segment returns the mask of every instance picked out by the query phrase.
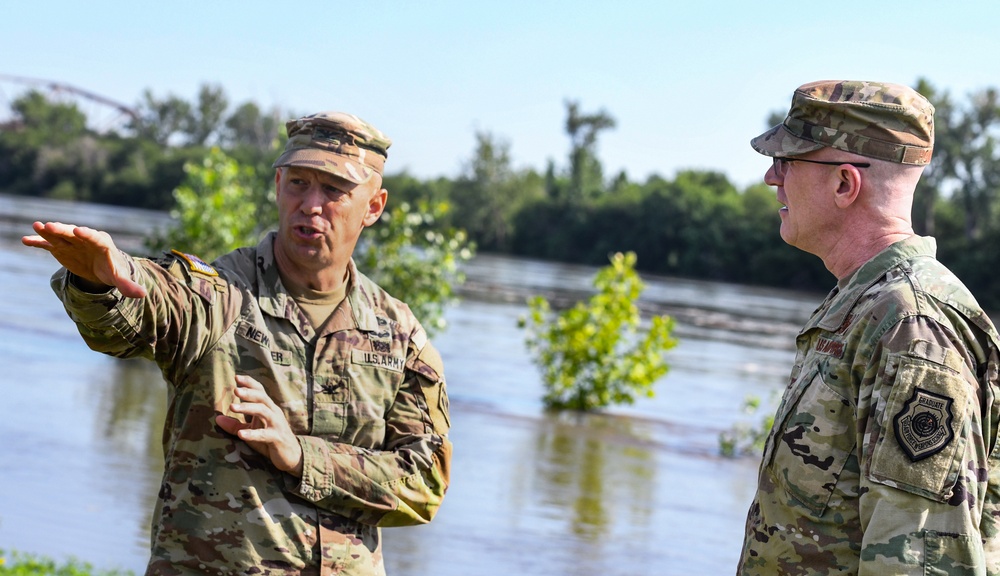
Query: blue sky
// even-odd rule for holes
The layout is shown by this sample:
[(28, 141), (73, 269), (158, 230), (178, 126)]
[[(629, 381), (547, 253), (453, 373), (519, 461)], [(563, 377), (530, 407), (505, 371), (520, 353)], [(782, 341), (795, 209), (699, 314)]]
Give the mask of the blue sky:
[[(357, 113), (393, 138), (387, 169), (425, 177), (458, 175), (472, 154), (477, 130), (509, 141), (515, 167), (543, 170), (550, 159), (565, 167), (569, 143), (563, 129), (566, 99), (578, 100), (585, 113), (603, 109), (616, 119), (618, 127), (600, 137), (598, 151), (608, 176), (622, 170), (639, 182), (654, 173), (670, 178), (681, 168), (720, 170), (740, 187), (759, 181), (769, 162), (751, 150), (747, 141), (764, 129), (769, 112), (786, 109), (794, 87), (817, 79), (849, 78), (913, 84), (922, 77), (964, 103), (972, 91), (1000, 86), (1000, 2), (897, 2), (709, 1), (508, 1), (462, 0), (336, 2), (182, 1), (157, 3), (57, 0), (5, 3), (0, 10), (0, 73), (64, 82), (128, 104), (136, 104), (146, 88), (159, 98), (172, 94), (193, 100), (201, 84), (220, 84), (234, 105), (248, 100), (300, 113), (337, 109)], [(0, 81), (0, 105), (6, 105), (22, 86)]]

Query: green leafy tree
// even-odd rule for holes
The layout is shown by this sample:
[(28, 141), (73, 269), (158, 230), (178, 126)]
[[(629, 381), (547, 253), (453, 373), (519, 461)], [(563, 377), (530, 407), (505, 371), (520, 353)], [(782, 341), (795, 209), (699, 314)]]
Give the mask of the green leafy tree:
[(600, 196), (605, 192), (602, 167), (596, 153), (597, 139), (600, 132), (615, 127), (616, 123), (613, 117), (603, 110), (590, 114), (581, 112), (578, 101), (566, 101), (567, 116), (565, 123), (565, 130), (571, 141), (570, 168), (569, 201), (591, 200)]
[(146, 246), (155, 251), (173, 249), (196, 254), (207, 262), (238, 247), (256, 244), (261, 232), (261, 223), (275, 220), (258, 220), (258, 207), (266, 206), (254, 195), (253, 188), (257, 181), (253, 170), (241, 165), (217, 148), (212, 148), (207, 157), (200, 163), (188, 162), (184, 168), (186, 176), (184, 183), (173, 191), (177, 207), (171, 212), (178, 223), (163, 235), (150, 238)]
[(139, 117), (134, 120), (130, 126), (139, 138), (151, 140), (161, 146), (167, 146), (176, 135), (180, 134), (190, 126), (193, 121), (192, 105), (178, 96), (170, 95), (163, 99), (154, 96), (151, 90), (146, 89), (140, 102), (137, 106)]
[(662, 355), (678, 343), (672, 336), (674, 320), (666, 315), (652, 317), (650, 326), (644, 337), (639, 338), (640, 312), (636, 303), (643, 289), (643, 283), (634, 269), (637, 256), (631, 252), (625, 254), (617, 253), (611, 257), (611, 264), (601, 269), (593, 280), (597, 293), (587, 302), (580, 302), (571, 308), (554, 315), (548, 301), (543, 297), (534, 297), (529, 302), (529, 318), (520, 320), (521, 327), (527, 329), (526, 344), (542, 371), (546, 392), (543, 399), (546, 406), (554, 409), (595, 410), (612, 405), (633, 403), (637, 394), (652, 397), (654, 383), (668, 372), (669, 367)]
[(519, 173), (512, 168), (509, 150), (509, 143), (484, 132), (476, 133), (477, 148), (463, 175), (458, 178), (452, 191), (454, 210), (454, 220), (462, 225), (481, 249), (502, 251), (510, 248), (513, 237), (514, 216), (527, 202), (545, 196), (539, 176), (529, 172)]
[(219, 133), (223, 128), (223, 121), (228, 105), (228, 98), (221, 86), (203, 85), (199, 90), (197, 102), (195, 106), (191, 108), (191, 112), (184, 127), (189, 145), (204, 146), (214, 137), (218, 137)]
[(392, 295), (406, 302), (430, 335), (445, 328), (444, 307), (455, 299), (455, 287), (463, 282), (465, 278), (458, 265), (473, 256), (475, 248), (468, 240), (465, 231), (458, 229), (439, 229), (434, 225), (444, 217), (448, 209), (448, 204), (422, 201), (415, 208), (407, 202), (400, 203), (381, 216), (380, 221), (363, 235), (356, 251), (355, 260), (359, 269)]
[(248, 102), (239, 106), (225, 121), (220, 133), (220, 142), (230, 148), (249, 148), (264, 153), (268, 153), (275, 149), (283, 128), (281, 112), (277, 109), (265, 114), (254, 102)]

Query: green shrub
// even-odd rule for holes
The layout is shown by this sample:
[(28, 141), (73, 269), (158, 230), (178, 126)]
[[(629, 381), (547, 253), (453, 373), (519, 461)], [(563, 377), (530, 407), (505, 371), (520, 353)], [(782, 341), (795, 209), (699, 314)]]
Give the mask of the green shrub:
[(363, 235), (355, 254), (356, 264), (360, 270), (393, 296), (407, 303), (431, 336), (446, 327), (446, 322), (443, 316), (444, 307), (455, 299), (455, 287), (463, 282), (466, 276), (458, 269), (459, 264), (473, 257), (475, 248), (463, 230), (441, 229), (436, 225), (447, 213), (448, 205), (442, 202), (436, 203), (419, 201), (415, 210), (410, 203), (402, 202), (381, 215), (380, 221)]
[(54, 560), (47, 557), (15, 551), (7, 551), (0, 548), (0, 576), (122, 576), (131, 575), (132, 571), (104, 570), (95, 570), (91, 564), (71, 559), (63, 563), (58, 563)]
[(148, 248), (154, 252), (172, 249), (194, 254), (206, 261), (210, 261), (238, 247), (256, 244), (262, 231), (257, 217), (258, 201), (253, 191), (257, 181), (253, 170), (240, 164), (216, 147), (201, 163), (188, 162), (184, 165), (185, 181), (173, 192), (177, 207), (171, 212), (177, 223), (162, 235), (149, 238), (146, 243)]
[(643, 289), (643, 283), (634, 269), (637, 256), (631, 252), (613, 254), (610, 265), (598, 271), (593, 283), (598, 292), (587, 302), (580, 302), (571, 308), (554, 315), (546, 298), (538, 296), (529, 301), (529, 319), (520, 319), (520, 326), (527, 329), (526, 344), (542, 371), (546, 391), (543, 401), (547, 407), (558, 409), (593, 410), (619, 404), (632, 404), (637, 394), (653, 397), (653, 383), (668, 372), (669, 367), (663, 356), (664, 352), (676, 346), (677, 341), (672, 336), (674, 320), (666, 315), (652, 317), (648, 333), (639, 338), (640, 314), (636, 302)]

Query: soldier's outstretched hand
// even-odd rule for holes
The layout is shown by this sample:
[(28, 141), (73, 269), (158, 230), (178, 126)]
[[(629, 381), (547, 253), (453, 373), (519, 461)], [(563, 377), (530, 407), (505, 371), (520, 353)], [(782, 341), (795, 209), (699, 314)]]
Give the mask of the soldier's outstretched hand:
[(27, 246), (44, 249), (50, 253), (62, 266), (88, 284), (87, 288), (97, 289), (115, 286), (125, 297), (140, 298), (146, 296), (146, 289), (131, 279), (129, 266), (124, 256), (115, 245), (110, 235), (105, 232), (83, 227), (55, 222), (34, 222), (32, 227), (37, 234), (22, 237), (22, 243)]

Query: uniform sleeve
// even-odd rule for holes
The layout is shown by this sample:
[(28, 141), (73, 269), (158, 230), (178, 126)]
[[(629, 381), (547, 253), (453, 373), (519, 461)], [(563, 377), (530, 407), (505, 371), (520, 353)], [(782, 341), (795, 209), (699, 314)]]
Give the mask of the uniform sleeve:
[(169, 270), (147, 259), (133, 258), (126, 255), (132, 279), (146, 288), (147, 296), (143, 298), (124, 298), (116, 288), (96, 294), (86, 292), (77, 287), (73, 280), (75, 276), (63, 268), (52, 276), (51, 285), (88, 346), (93, 350), (121, 358), (141, 357), (154, 360), (160, 366), (168, 380), (175, 381), (217, 341), (235, 307), (221, 305), (227, 293), (223, 280), (184, 270), (180, 263), (165, 261)]
[(367, 524), (382, 526), (402, 526), (428, 523), (434, 517), (448, 488), (452, 447), (448, 437), (450, 425), (448, 400), (441, 357), (429, 342), (420, 351), (412, 355), (406, 363), (404, 380), (386, 417), (386, 438), (383, 450), (369, 450), (342, 443), (335, 443), (313, 436), (298, 436), (303, 452), (303, 477), (293, 492), (323, 508)]
[(863, 473), (859, 493), (862, 534), (859, 574), (987, 574), (981, 519), (988, 489), (988, 450), (993, 438), (984, 438), (983, 414), (991, 412), (992, 391), (980, 391), (975, 342), (964, 338), (961, 330), (920, 317), (912, 317), (894, 326), (878, 342), (860, 390), (870, 391), (869, 414), (859, 414), (859, 425), (864, 427), (860, 456)]

